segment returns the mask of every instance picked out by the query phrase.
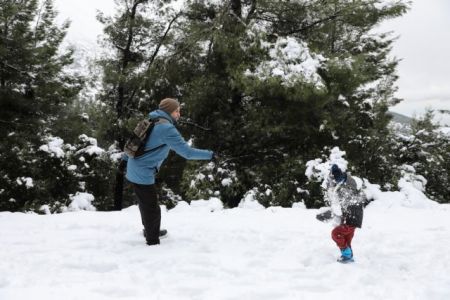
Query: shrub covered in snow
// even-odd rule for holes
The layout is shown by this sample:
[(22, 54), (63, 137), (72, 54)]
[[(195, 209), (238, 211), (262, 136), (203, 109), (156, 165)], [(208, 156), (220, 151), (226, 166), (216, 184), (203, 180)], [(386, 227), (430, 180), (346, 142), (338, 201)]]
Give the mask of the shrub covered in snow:
[(188, 167), (184, 170), (183, 180), (182, 185), (186, 195), (185, 199), (189, 201), (195, 199), (208, 199), (211, 197), (216, 197), (221, 199), (227, 207), (235, 206), (234, 203), (239, 203), (243, 188), (234, 171), (235, 165), (231, 164), (225, 164), (219, 165), (210, 161), (210, 163), (200, 165), (197, 163), (190, 163)]
[(434, 115), (432, 111), (428, 111), (422, 118), (414, 119), (411, 126), (404, 126), (400, 129), (394, 130), (395, 148), (397, 167), (402, 173), (406, 173), (404, 165), (408, 165), (410, 170), (414, 170), (415, 174), (422, 176), (423, 187), (423, 191), (429, 198), (442, 203), (448, 203), (450, 199), (450, 136), (439, 130), (439, 126), (432, 123)]
[(158, 188), (159, 186), (160, 191), (160, 195), (159, 202), (161, 205), (165, 205), (167, 209), (170, 209), (174, 207), (180, 202), (182, 201), (182, 197), (181, 196), (177, 194), (165, 184), (163, 182), (162, 186), (157, 185)]
[[(31, 148), (22, 152), (22, 163), (26, 162), (26, 169), (20, 168), (16, 169), (23, 175), (14, 179), (4, 176), (8, 181), (9, 188), (0, 191), (0, 199), (7, 198), (6, 205), (1, 208), (9, 210), (29, 210), (41, 213), (50, 213), (79, 209), (93, 209), (94, 206), (102, 210), (112, 209), (112, 177), (112, 173), (117, 163), (111, 159), (108, 152), (98, 147), (96, 140), (83, 134), (79, 136), (78, 142), (73, 145), (65, 143), (60, 137), (48, 136), (43, 144), (35, 150)], [(79, 199), (81, 195), (89, 195), (89, 204), (80, 204), (80, 201), (73, 199)]]
[(77, 167), (73, 174), (78, 178), (78, 191), (91, 193), (95, 198), (92, 204), (100, 210), (109, 210), (113, 208), (113, 198), (114, 174), (117, 164), (114, 154), (114, 149), (110, 149), (106, 151), (97, 145), (97, 140), (82, 134), (80, 137), (71, 156), (71, 161), (72, 165)]
[[(272, 206), (291, 207), (295, 203), (300, 203), (305, 201), (309, 196), (309, 192), (304, 187), (304, 170), (305, 166), (301, 159), (294, 157), (286, 157), (283, 162), (282, 160), (276, 165), (269, 164), (265, 165), (263, 164), (254, 169), (259, 170), (256, 176), (253, 177), (253, 188), (251, 189), (253, 196), (258, 202), (266, 207)], [(245, 200), (245, 194), (243, 198)]]

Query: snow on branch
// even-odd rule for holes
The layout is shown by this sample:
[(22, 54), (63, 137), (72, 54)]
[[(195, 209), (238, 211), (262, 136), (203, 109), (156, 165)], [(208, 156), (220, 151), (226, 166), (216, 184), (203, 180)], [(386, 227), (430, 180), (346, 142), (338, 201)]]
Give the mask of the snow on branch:
[(305, 42), (296, 39), (292, 37), (279, 37), (275, 43), (264, 43), (263, 47), (267, 48), (270, 60), (262, 62), (253, 72), (247, 69), (244, 74), (249, 77), (254, 76), (262, 80), (266, 80), (272, 77), (278, 77), (282, 79), (283, 83), (288, 86), (291, 86), (298, 81), (303, 81), (314, 84), (318, 88), (323, 88), (324, 86), (322, 79), (317, 72), (319, 67), (324, 60), (323, 56), (312, 53)]

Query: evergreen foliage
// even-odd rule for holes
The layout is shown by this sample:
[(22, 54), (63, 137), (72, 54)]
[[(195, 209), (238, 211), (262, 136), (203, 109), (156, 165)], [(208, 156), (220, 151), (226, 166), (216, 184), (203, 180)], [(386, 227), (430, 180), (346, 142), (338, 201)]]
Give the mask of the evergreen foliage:
[(244, 192), (245, 192), (244, 187), (239, 180), (236, 173), (237, 165), (230, 163), (225, 163), (220, 166), (212, 162), (205, 165), (194, 162), (190, 162), (184, 172), (184, 180), (182, 183), (182, 187), (185, 192), (186, 199), (209, 199), (212, 197), (229, 200), (228, 205), (232, 204), (237, 205), (241, 199)]
[[(72, 50), (62, 50), (60, 46), (69, 25), (66, 21), (61, 27), (54, 24), (56, 15), (51, 0), (39, 1), (28, 0), (24, 1), (1, 1), (0, 12), (0, 133), (2, 139), (0, 146), (0, 186), (9, 188), (2, 188), (0, 194), (1, 210), (18, 210), (47, 201), (58, 201), (63, 199), (57, 196), (44, 199), (48, 195), (70, 193), (71, 185), (66, 185), (67, 170), (62, 170), (57, 161), (46, 160), (40, 156), (39, 147), (44, 144), (47, 136), (51, 135), (61, 115), (77, 96), (82, 86), (82, 81), (78, 76), (65, 73), (64, 68), (72, 63)], [(68, 192), (60, 192), (66, 188)]]
[(434, 113), (431, 109), (422, 118), (414, 119), (410, 127), (398, 132), (395, 138), (396, 143), (394, 149), (397, 165), (408, 165), (414, 168), (416, 174), (423, 176), (426, 182), (425, 187), (425, 192), (428, 197), (438, 202), (445, 203), (449, 203), (450, 187), (449, 177), (450, 171), (450, 136), (439, 130), (439, 126), (433, 123)]
[(412, 127), (393, 128), (387, 110), (401, 100), (394, 98), (397, 60), (389, 57), (393, 39), (390, 35), (372, 31), (380, 22), (404, 14), (409, 6), (403, 1), (357, 0), (307, 1), (267, 0), (185, 1), (186, 7), (180, 12), (175, 11), (171, 0), (118, 0), (115, 16), (97, 15), (104, 27), (103, 46), (106, 52), (96, 64), (101, 70), (101, 88), (94, 102), (81, 102), (83, 79), (67, 70), (73, 61), (73, 49), (62, 50), (61, 45), (69, 24), (55, 25), (55, 12), (51, 0), (0, 1), (0, 210), (28, 210), (65, 211), (74, 195), (88, 193), (94, 196), (93, 206), (101, 210), (119, 209), (134, 203), (129, 186), (124, 185), (124, 176), (115, 169), (129, 131), (165, 97), (177, 97), (182, 104), (183, 121), (179, 122), (180, 131), (195, 147), (213, 150), (219, 158), (215, 163), (189, 162), (172, 154), (159, 174), (162, 201), (169, 209), (181, 200), (220, 198), (227, 207), (235, 207), (248, 194), (265, 206), (290, 206), (295, 202), (303, 202), (308, 207), (320, 207), (324, 200), (320, 183), (306, 177), (307, 162), (317, 158), (325, 161), (331, 149), (343, 149), (349, 164), (348, 171), (390, 190), (397, 189), (396, 183), (405, 174), (424, 183), (427, 196), (441, 203), (449, 201), (449, 136), (444, 134), (432, 123), (433, 111), (413, 122)]
[[(379, 1), (226, 1), (222, 2), (194, 1), (187, 12), (187, 22), (181, 42), (179, 57), (196, 61), (197, 70), (187, 83), (183, 95), (189, 115), (196, 121), (207, 125), (213, 132), (226, 134), (197, 134), (196, 140), (200, 146), (215, 149), (241, 167), (235, 171), (245, 190), (250, 190), (257, 184), (262, 187), (271, 186), (275, 203), (287, 206), (301, 198), (295, 191), (306, 189), (307, 181), (302, 174), (301, 162), (319, 156), (324, 147), (338, 146), (346, 151), (353, 162), (354, 169), (371, 180), (384, 183), (392, 179), (385, 176), (388, 165), (379, 154), (381, 145), (388, 144), (386, 127), (390, 119), (386, 114), (388, 107), (399, 101), (393, 97), (397, 61), (387, 57), (393, 39), (384, 34), (369, 34), (370, 30), (382, 20), (402, 15), (408, 9), (404, 3), (398, 2), (382, 6)], [(296, 72), (306, 60), (317, 64), (315, 72)], [(296, 57), (289, 57), (291, 48), (298, 48)], [(310, 199), (308, 203), (320, 203), (321, 195), (316, 199)], [(299, 164), (298, 171), (293, 171), (291, 167)]]
[[(163, 76), (159, 76), (159, 69), (154, 67), (160, 62), (158, 56), (162, 48), (169, 49), (168, 45), (172, 38), (171, 33), (172, 26), (179, 16), (174, 14), (169, 5), (171, 1), (123, 0), (117, 2), (117, 15), (110, 17), (99, 14), (98, 19), (104, 26), (104, 37), (103, 46), (113, 50), (111, 55), (105, 57), (99, 61), (103, 71), (103, 88), (99, 100), (106, 104), (106, 112), (111, 118), (106, 130), (98, 133), (100, 138), (116, 145), (119, 150), (123, 150), (125, 138), (132, 129), (130, 125), (134, 123), (149, 111), (149, 107), (156, 107), (161, 95), (174, 94), (174, 85), (167, 86)], [(117, 171), (115, 175), (115, 209), (121, 209), (123, 205), (123, 189), (124, 175)]]

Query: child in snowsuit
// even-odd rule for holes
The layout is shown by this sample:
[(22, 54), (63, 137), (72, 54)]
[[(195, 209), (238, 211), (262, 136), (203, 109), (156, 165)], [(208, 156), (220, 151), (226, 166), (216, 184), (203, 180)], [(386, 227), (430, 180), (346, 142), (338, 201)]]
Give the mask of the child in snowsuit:
[(358, 192), (356, 181), (349, 175), (344, 172), (335, 164), (331, 168), (330, 178), (328, 187), (330, 197), (334, 197), (330, 202), (334, 201), (339, 203), (341, 210), (340, 218), (341, 220), (340, 224), (332, 230), (331, 236), (341, 251), (341, 255), (338, 261), (345, 263), (353, 261), (353, 252), (351, 244), (354, 234), (356, 228), (361, 228), (363, 219), (363, 214), (364, 196), (359, 190)]

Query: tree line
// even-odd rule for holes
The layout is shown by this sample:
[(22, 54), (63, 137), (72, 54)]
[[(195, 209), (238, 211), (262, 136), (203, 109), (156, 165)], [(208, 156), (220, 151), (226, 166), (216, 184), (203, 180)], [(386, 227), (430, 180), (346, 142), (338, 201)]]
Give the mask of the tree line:
[[(395, 36), (373, 31), (380, 22), (403, 15), (409, 9), (404, 1), (389, 2), (374, 0), (315, 0), (301, 1), (273, 0), (185, 1), (183, 10), (177, 10), (171, 1), (119, 0), (113, 17), (99, 13), (97, 18), (104, 28), (101, 44), (105, 54), (93, 63), (100, 75), (87, 77), (68, 70), (74, 60), (74, 49), (61, 47), (70, 24), (57, 25), (55, 9), (52, 0), (0, 0), (0, 210), (38, 210), (47, 204), (52, 212), (60, 211), (76, 193), (89, 192), (95, 196), (94, 205), (101, 210), (121, 209), (134, 203), (123, 174), (117, 170), (118, 159), (128, 135), (136, 123), (156, 107), (159, 100), (168, 96), (178, 98), (182, 104), (183, 121), (179, 125), (181, 133), (197, 147), (211, 149), (221, 154), (217, 164), (187, 162), (173, 155), (160, 175), (162, 201), (170, 208), (177, 200), (219, 197), (227, 207), (235, 207), (249, 190), (258, 191), (258, 200), (265, 205), (289, 206), (302, 200), (308, 207), (318, 207), (324, 204), (320, 184), (305, 177), (306, 162), (327, 156), (334, 146), (346, 151), (351, 172), (381, 186), (384, 190), (395, 190), (405, 165), (412, 166), (417, 174), (427, 178), (426, 195), (439, 202), (449, 202), (449, 139), (432, 123), (433, 113), (429, 112), (406, 129), (393, 129), (388, 109), (402, 100), (395, 98), (398, 60), (389, 55)], [(82, 90), (88, 86), (97, 86), (94, 97), (86, 97)]]

